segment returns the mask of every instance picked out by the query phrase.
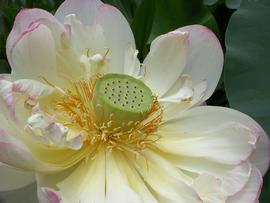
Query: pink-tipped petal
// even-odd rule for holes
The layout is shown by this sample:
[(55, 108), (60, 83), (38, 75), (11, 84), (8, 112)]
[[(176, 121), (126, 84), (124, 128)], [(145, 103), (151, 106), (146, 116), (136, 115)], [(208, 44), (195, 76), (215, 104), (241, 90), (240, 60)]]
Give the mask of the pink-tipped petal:
[(259, 197), (260, 195), (263, 182), (262, 176), (259, 170), (254, 166), (251, 173), (250, 178), (248, 182), (242, 191), (233, 196), (228, 198), (226, 202), (227, 203), (256, 203), (259, 201)]
[[(1, 105), (5, 105), (6, 106), (9, 113), (13, 118), (15, 115), (15, 101), (13, 95), (13, 83), (9, 81), (5, 80), (0, 80), (0, 97)], [(2, 112), (0, 113), (4, 114), (4, 112), (6, 113), (4, 106), (2, 106)]]
[(24, 9), (19, 12), (15, 19), (15, 21), (12, 30), (9, 35), (7, 40), (6, 49), (7, 56), (9, 61), (11, 61), (11, 50), (14, 45), (25, 31), (33, 29), (33, 27), (34, 23), (40, 19), (47, 19), (52, 22), (57, 22), (57, 21), (53, 15), (45, 10), (35, 8), (33, 9)]
[(135, 47), (135, 42), (132, 31), (127, 21), (118, 9), (112, 6), (106, 4), (102, 4), (98, 9), (97, 15), (94, 23), (101, 25), (104, 31), (104, 34), (107, 41), (107, 47), (109, 51), (108, 53), (109, 63), (109, 72), (117, 72), (124, 73), (124, 66), (125, 50), (130, 46)]
[(208, 88), (204, 100), (205, 100), (211, 96), (215, 89), (217, 85), (222, 72), (224, 58), (223, 60), (223, 53), (222, 48), (219, 41), (215, 35), (211, 30), (204, 26), (198, 25), (191, 25), (177, 29), (180, 31), (189, 33), (189, 52), (187, 62), (185, 69), (183, 73), (191, 75), (194, 85), (198, 84), (204, 80), (206, 80), (208, 84)]
[(11, 75), (9, 74), (0, 74), (0, 80), (4, 80), (11, 81)]
[(36, 171), (49, 171), (56, 170), (56, 168), (48, 165), (39, 161), (23, 143), (13, 135), (8, 135), (6, 131), (4, 129), (0, 128), (0, 161), (11, 166), (27, 170)]
[(254, 154), (251, 157), (251, 161), (260, 171), (262, 175), (265, 175), (269, 167), (270, 161), (270, 141), (268, 137), (265, 133), (261, 128), (258, 128), (258, 132), (260, 135), (260, 137), (256, 145), (256, 149)]
[(258, 132), (259, 126), (253, 119), (242, 113), (228, 108), (208, 106), (199, 106), (194, 108), (190, 109), (178, 116), (178, 119), (168, 121), (159, 127), (159, 134), (163, 136), (157, 142), (162, 149), (173, 154), (182, 155), (190, 157), (205, 158), (216, 162), (233, 165), (239, 164), (249, 159), (256, 148), (256, 143), (261, 134)]
[(54, 91), (54, 88), (34, 80), (20, 79), (22, 80), (18, 80), (13, 83), (13, 91), (27, 94), (30, 99), (36, 99), (40, 97), (46, 96), (50, 94)]
[(50, 188), (43, 187), (45, 188), (41, 188), (41, 192), (44, 194), (40, 194), (38, 195), (40, 203), (61, 203), (62, 198), (60, 196), (56, 191)]
[(188, 52), (188, 33), (184, 32), (175, 31), (164, 35), (159, 36), (152, 42), (151, 47), (149, 53), (144, 61), (145, 71), (145, 82), (152, 90), (159, 97), (160, 97), (169, 90), (180, 76), (186, 64), (186, 59)]
[[(1, 113), (6, 115), (7, 117), (6, 110), (13, 120), (16, 120), (16, 114), (15, 110), (16, 106), (16, 100), (18, 100), (18, 94), (15, 93), (22, 93), (26, 95), (27, 95), (29, 100), (34, 100), (40, 97), (42, 97), (46, 96), (50, 94), (55, 90), (51, 87), (37, 81), (33, 80), (21, 79), (23, 80), (18, 80), (14, 82), (9, 81), (5, 80), (0, 80), (0, 100), (3, 106), (2, 107), (2, 111)], [(6, 108), (3, 107), (5, 106)]]
[(0, 163), (0, 191), (5, 191), (18, 189), (22, 187), (26, 186), (34, 182), (35, 181), (34, 176), (35, 175), (31, 172), (23, 171), (9, 166), (4, 164)]
[(9, 61), (11, 65), (12, 69), (12, 79), (14, 80), (23, 78), (27, 79), (31, 79), (42, 80), (42, 77), (53, 83), (57, 82), (56, 71), (56, 54), (55, 43), (51, 31), (44, 25), (39, 25), (32, 30), (26, 33), (23, 33), (23, 35), (20, 39), (14, 46), (11, 51), (11, 53)]
[(65, 19), (67, 15), (74, 14), (75, 14), (82, 23), (86, 25), (92, 25), (94, 21), (97, 11), (99, 6), (103, 4), (100, 0), (67, 0), (63, 2), (57, 10), (55, 14), (55, 16), (60, 22), (64, 23), (66, 19)]

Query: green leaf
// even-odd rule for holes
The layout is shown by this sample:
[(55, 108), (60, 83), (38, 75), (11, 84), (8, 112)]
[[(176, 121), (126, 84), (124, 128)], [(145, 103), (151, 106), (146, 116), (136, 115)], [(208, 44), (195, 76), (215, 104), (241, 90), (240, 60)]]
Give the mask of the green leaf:
[(101, 0), (105, 3), (111, 4), (112, 5), (118, 8), (124, 15), (129, 22), (133, 21), (132, 20), (136, 9), (140, 4), (142, 0)]
[(226, 6), (229, 8), (234, 9), (238, 9), (240, 6), (242, 0), (226, 0)]
[(137, 10), (136, 11), (135, 16), (131, 25), (132, 30), (135, 37), (136, 45), (137, 49), (139, 50), (140, 58), (142, 58), (142, 55), (141, 55), (146, 47), (147, 42), (149, 37), (151, 33), (155, 10), (155, 0), (144, 0)]
[(150, 42), (156, 37), (161, 34), (163, 34), (176, 29), (180, 27), (192, 24), (200, 24), (208, 26), (211, 29), (217, 34), (219, 34), (218, 26), (215, 19), (211, 13), (204, 4), (202, 0), (156, 0), (156, 11), (152, 31), (150, 38)]
[(3, 73), (9, 73), (10, 71), (10, 67), (7, 61), (3, 59), (0, 59), (0, 74)]
[(269, 21), (265, 20), (270, 18), (270, 0), (243, 0), (239, 9), (233, 15), (229, 23), (226, 35), (226, 45), (227, 51), (225, 63), (225, 87), (229, 102), (232, 107), (248, 114), (260, 123), (266, 131), (270, 135), (270, 71), (270, 57), (269, 53), (270, 47), (270, 28)]
[(213, 5), (219, 1), (220, 0), (204, 0), (204, 4), (206, 5), (210, 5), (209, 6)]

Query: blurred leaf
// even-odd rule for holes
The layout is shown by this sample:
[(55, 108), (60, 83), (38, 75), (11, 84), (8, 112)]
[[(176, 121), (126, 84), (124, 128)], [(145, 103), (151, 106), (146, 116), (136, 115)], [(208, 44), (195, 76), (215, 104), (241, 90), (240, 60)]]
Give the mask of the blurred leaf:
[(242, 0), (226, 0), (226, 6), (229, 8), (234, 9), (238, 9), (240, 6)]
[(7, 61), (3, 59), (0, 59), (0, 74), (3, 73), (9, 73), (10, 71), (10, 67)]
[(219, 1), (220, 0), (205, 0), (203, 1), (205, 5), (213, 5)]
[(39, 8), (40, 8), (50, 11), (54, 10), (54, 6), (55, 6), (54, 0), (40, 0), (38, 1), (33, 1), (33, 5), (30, 7)]
[(208, 26), (211, 29), (219, 36), (219, 29), (214, 17), (204, 4), (202, 0), (156, 0), (156, 9), (154, 21), (151, 35), (149, 40), (152, 41), (156, 37), (161, 34), (163, 34), (176, 29), (180, 27), (192, 24), (200, 24)]
[(6, 64), (8, 63), (5, 60), (6, 56), (5, 53), (5, 49), (6, 39), (13, 25), (13, 20), (14, 22), (15, 17), (18, 12), (23, 6), (23, 4), (24, 2), (20, 0), (4, 0), (0, 1), (0, 61), (0, 72), (7, 72), (9, 69)]
[(149, 37), (151, 33), (155, 10), (155, 0), (144, 0), (137, 10), (136, 11), (135, 16), (131, 25), (135, 38), (136, 42), (136, 46), (139, 51), (140, 57), (141, 59), (142, 57), (141, 53), (142, 54), (147, 43)]
[(3, 8), (5, 6), (14, 6), (21, 7), (26, 4), (25, 3), (26, 0), (1, 0), (0, 3), (0, 8)]
[(270, 201), (270, 173), (269, 169), (266, 175), (265, 174), (263, 185), (262, 192), (260, 198), (260, 203), (269, 203)]
[(13, 6), (15, 7), (8, 6), (1, 8), (1, 15), (2, 15), (5, 22), (6, 27), (10, 30), (11, 30), (15, 17), (16, 16), (20, 9), (19, 7)]
[(5, 35), (6, 31), (6, 26), (3, 18), (0, 12), (0, 58), (4, 58), (5, 56), (5, 49), (6, 33)]
[(33, 184), (28, 186), (17, 190), (5, 192), (0, 192), (0, 203), (38, 203), (37, 197), (36, 184)]
[(239, 9), (233, 15), (229, 23), (226, 35), (226, 46), (227, 50), (225, 66), (225, 87), (229, 102), (232, 107), (248, 114), (260, 123), (270, 136), (270, 79), (269, 81), (270, 73), (270, 30), (269, 21), (267, 24), (266, 19), (270, 19), (270, 0), (243, 0)]
[(111, 4), (112, 5), (118, 8), (125, 16), (127, 20), (131, 23), (132, 20), (134, 15), (135, 11), (140, 4), (142, 0), (101, 0), (105, 3)]

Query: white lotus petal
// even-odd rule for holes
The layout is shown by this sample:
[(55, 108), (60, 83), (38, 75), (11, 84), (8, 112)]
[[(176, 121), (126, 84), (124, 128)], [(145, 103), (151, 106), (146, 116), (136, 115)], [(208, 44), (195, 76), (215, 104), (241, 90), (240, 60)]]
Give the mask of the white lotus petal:
[(103, 29), (109, 51), (108, 53), (109, 63), (109, 72), (116, 72), (123, 73), (124, 69), (125, 50), (130, 46), (135, 47), (135, 41), (130, 27), (127, 21), (120, 11), (114, 7), (106, 4), (103, 4), (98, 8), (98, 12), (94, 23), (101, 25)]
[[(193, 87), (193, 95), (191, 99), (191, 100), (177, 102), (173, 101), (169, 101), (165, 98), (163, 98), (163, 103), (161, 100), (161, 102), (164, 107), (164, 113), (163, 120), (166, 122), (171, 120), (176, 119), (185, 111), (192, 108), (192, 107), (197, 106), (201, 104), (203, 100), (207, 86), (207, 85), (206, 81), (204, 81), (199, 84)], [(176, 99), (181, 99), (176, 97)], [(173, 97), (176, 95), (172, 95)]]
[(9, 35), (7, 40), (6, 49), (7, 57), (10, 63), (12, 62), (11, 55), (11, 51), (14, 47), (17, 42), (27, 33), (36, 28), (33, 26), (37, 21), (44, 20), (54, 24), (57, 24), (57, 27), (62, 28), (62, 26), (56, 19), (52, 14), (44, 10), (36, 8), (32, 8), (34, 9), (22, 9), (17, 15), (15, 19), (13, 27)]
[(223, 53), (222, 48), (219, 41), (213, 32), (204, 26), (198, 25), (192, 25), (179, 28), (178, 31), (185, 32), (189, 32), (189, 51), (188, 55), (185, 69), (182, 73), (191, 75), (194, 85), (198, 84), (206, 79), (208, 86), (207, 91), (204, 100), (205, 100), (211, 96), (217, 85), (222, 72), (224, 58), (223, 60)]
[(15, 81), (13, 84), (13, 91), (16, 92), (26, 93), (31, 99), (36, 99), (42, 97), (47, 96), (52, 93), (55, 89), (51, 87), (40, 82), (33, 80), (22, 79)]
[(263, 181), (262, 176), (259, 170), (254, 166), (251, 173), (250, 178), (247, 184), (243, 190), (235, 195), (227, 199), (226, 203), (254, 203), (259, 201), (259, 197), (261, 190)]
[(12, 76), (14, 80), (23, 78), (30, 79), (41, 80), (41, 77), (43, 77), (50, 81), (55, 83), (57, 82), (56, 78), (56, 52), (54, 40), (52, 36), (51, 32), (45, 25), (37, 24), (33, 30), (24, 34), (24, 36), (16, 43), (11, 51), (11, 59), (10, 61), (12, 69)]
[(172, 164), (151, 152), (148, 149), (145, 153), (146, 159), (143, 157), (139, 157), (136, 161), (137, 170), (139, 171), (141, 175), (147, 183), (156, 193), (159, 202), (176, 202), (191, 203), (195, 203), (202, 202), (197, 193), (188, 185), (184, 182), (188, 182), (188, 177), (186, 177), (175, 167)]
[(270, 161), (270, 141), (268, 137), (265, 132), (261, 129), (260, 128), (259, 134), (260, 132), (260, 137), (256, 145), (256, 149), (254, 153), (251, 157), (250, 159), (253, 164), (259, 169), (262, 175), (265, 175), (269, 167)]
[(132, 189), (129, 185), (128, 180), (128, 178), (124, 172), (123, 170), (122, 172), (118, 165), (118, 157), (113, 154), (114, 153), (108, 153), (106, 157), (106, 198), (105, 202), (108, 203), (114, 202), (121, 203), (143, 203), (143, 202), (140, 196), (136, 193)]
[(138, 77), (140, 73), (141, 68), (140, 65), (141, 65), (140, 62), (137, 57), (138, 53), (138, 51), (133, 48), (131, 43), (125, 51), (124, 69), (124, 73), (130, 75), (134, 77)]
[(21, 142), (13, 135), (8, 135), (7, 132), (0, 128), (0, 161), (4, 163), (18, 168), (35, 171), (45, 171), (60, 170), (48, 164), (46, 164), (37, 159), (31, 151)]
[[(13, 95), (13, 83), (9, 81), (5, 80), (0, 80), (0, 98), (2, 106), (2, 114), (6, 114), (6, 110), (7, 110), (8, 110), (10, 114), (14, 117), (15, 115), (15, 101)], [(7, 108), (7, 109), (4, 108), (5, 105)]]
[(75, 14), (82, 23), (86, 25), (91, 25), (94, 23), (95, 17), (97, 13), (98, 8), (103, 4), (100, 0), (67, 0), (63, 2), (57, 10), (55, 14), (55, 16), (60, 22), (64, 23), (65, 21), (66, 16), (71, 14)]
[(25, 171), (11, 167), (5, 164), (1, 163), (0, 164), (0, 191), (4, 191), (13, 190), (26, 186), (34, 182), (35, 181), (34, 176), (35, 175), (31, 172)]
[(176, 166), (183, 170), (191, 172), (197, 174), (208, 174), (213, 176), (219, 179), (221, 183), (219, 188), (222, 193), (226, 196), (230, 196), (235, 194), (244, 188), (247, 182), (248, 182), (251, 171), (251, 165), (248, 161), (235, 166), (231, 165), (222, 164), (205, 159), (199, 158), (194, 158), (181, 156), (177, 156), (166, 154), (165, 157), (169, 160)]
[(122, 170), (126, 175), (131, 188), (141, 197), (143, 202), (146, 203), (158, 203), (158, 202), (154, 194), (152, 193), (151, 192), (140, 175), (136, 170), (134, 166), (133, 167), (134, 162), (127, 163), (130, 162), (124, 156), (119, 153), (117, 155), (118, 160), (118, 164), (121, 168), (121, 172)]
[(65, 201), (72, 203), (75, 202), (85, 203), (92, 202), (104, 203), (105, 201), (105, 173), (105, 155), (103, 149), (96, 155), (95, 159), (91, 160), (91, 158), (82, 162), (77, 169), (76, 169), (67, 177), (59, 183), (57, 185), (60, 191), (59, 192)]
[(91, 55), (100, 54), (105, 54), (107, 50), (106, 49), (106, 40), (104, 34), (103, 28), (99, 25), (94, 25), (90, 26), (82, 24), (82, 23), (79, 19), (78, 21), (77, 17), (73, 14), (66, 16), (67, 22), (66, 22), (70, 27), (70, 40), (72, 48), (75, 50), (77, 55), (79, 56), (84, 53), (87, 53)]
[(162, 137), (157, 143), (160, 148), (167, 152), (194, 157), (202, 157), (222, 163), (233, 164), (238, 164), (245, 160), (247, 160), (255, 149), (255, 145), (260, 134), (260, 128), (261, 129), (257, 123), (246, 115), (234, 110), (220, 107), (200, 106), (201, 107), (196, 107), (183, 113), (178, 120), (165, 122), (159, 129), (159, 133)]
[(201, 174), (195, 179), (194, 183), (194, 187), (199, 194), (202, 199), (204, 203), (224, 203), (226, 202), (226, 198), (220, 189), (221, 183), (221, 181), (217, 178), (208, 174)]
[(0, 74), (0, 80), (4, 80), (11, 81), (11, 75), (9, 74)]
[[(152, 90), (156, 94), (160, 97), (169, 90), (179, 77), (183, 70), (186, 64), (186, 59), (188, 51), (188, 33), (184, 32), (175, 31), (158, 37), (151, 43), (150, 51), (145, 59), (143, 63), (145, 67), (146, 71), (145, 78), (144, 77), (145, 82)], [(166, 78), (163, 77), (166, 76)]]

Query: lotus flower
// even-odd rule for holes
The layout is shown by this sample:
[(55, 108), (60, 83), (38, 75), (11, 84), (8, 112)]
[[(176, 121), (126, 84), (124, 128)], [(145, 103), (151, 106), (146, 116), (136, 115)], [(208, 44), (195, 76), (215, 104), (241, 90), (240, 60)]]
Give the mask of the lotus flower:
[(227, 108), (201, 105), (212, 95), (221, 75), (223, 63), (223, 53), (218, 39), (208, 28), (198, 25), (186, 26), (158, 37), (152, 42), (150, 51), (141, 65), (138, 59), (132, 32), (126, 20), (117, 9), (98, 0), (66, 0), (56, 12), (55, 16), (41, 9), (26, 9), (21, 11), (16, 18), (6, 46), (7, 56), (12, 70), (11, 74), (1, 75), (0, 86), (1, 109), (0, 120), (0, 164), (0, 190), (10, 190), (25, 186), (35, 181), (37, 182), (37, 193), (40, 203), (203, 203), (257, 203), (262, 183), (262, 177), (269, 167), (270, 144), (265, 132), (255, 121), (243, 113)]

